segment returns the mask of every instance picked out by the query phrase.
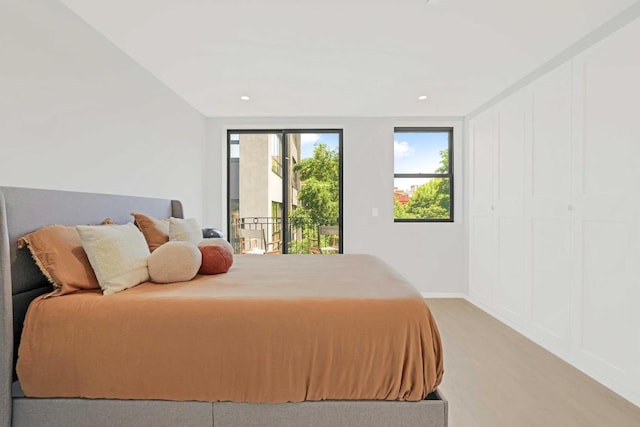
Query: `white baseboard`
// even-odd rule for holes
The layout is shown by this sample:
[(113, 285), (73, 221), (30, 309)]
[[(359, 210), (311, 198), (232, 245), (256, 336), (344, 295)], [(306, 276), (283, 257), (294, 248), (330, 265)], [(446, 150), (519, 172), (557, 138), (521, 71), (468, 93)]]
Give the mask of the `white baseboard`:
[(425, 298), (453, 298), (468, 299), (467, 295), (463, 293), (449, 293), (429, 292), (421, 292), (422, 297)]

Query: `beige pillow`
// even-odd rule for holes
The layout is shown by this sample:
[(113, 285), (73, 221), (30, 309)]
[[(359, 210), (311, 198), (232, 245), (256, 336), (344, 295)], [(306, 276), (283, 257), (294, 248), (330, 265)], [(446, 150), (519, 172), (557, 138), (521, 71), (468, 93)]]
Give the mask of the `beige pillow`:
[(28, 246), (32, 256), (42, 272), (53, 285), (57, 295), (62, 295), (81, 290), (94, 289), (101, 289), (94, 273), (75, 226), (53, 225), (45, 227), (21, 237), (18, 241), (18, 248)]
[(203, 239), (202, 230), (196, 219), (180, 219), (171, 217), (169, 220), (169, 241), (188, 241), (196, 245), (198, 245)]
[(140, 229), (146, 240), (150, 251), (152, 252), (160, 246), (169, 241), (169, 221), (157, 219), (137, 212), (130, 213), (134, 218), (136, 226)]
[(115, 225), (106, 227), (94, 226), (76, 226), (87, 255), (104, 295), (110, 295), (132, 287), (149, 280), (147, 262), (150, 252), (144, 237), (134, 224), (130, 223), (123, 225)]
[(184, 241), (170, 241), (160, 247), (152, 253), (148, 260), (149, 275), (152, 281), (156, 283), (168, 283), (188, 281), (192, 279), (197, 274), (202, 262), (202, 255), (197, 246), (190, 242)]

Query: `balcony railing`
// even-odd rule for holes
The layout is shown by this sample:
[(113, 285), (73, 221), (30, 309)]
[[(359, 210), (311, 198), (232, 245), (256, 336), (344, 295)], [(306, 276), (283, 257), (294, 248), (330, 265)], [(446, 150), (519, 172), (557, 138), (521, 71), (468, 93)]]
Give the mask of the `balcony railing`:
[[(266, 251), (283, 253), (283, 241), (282, 218), (266, 217), (245, 217), (234, 219), (230, 230), (229, 240), (234, 248), (235, 253), (241, 253), (243, 249), (241, 243), (240, 236), (238, 230), (243, 229), (258, 230), (262, 230), (265, 236), (266, 242), (261, 242), (260, 249)], [(318, 236), (318, 224), (309, 222), (299, 226), (294, 226), (290, 224), (285, 232), (287, 233), (288, 241), (287, 253), (292, 254), (316, 254), (337, 253), (337, 237), (322, 235)]]

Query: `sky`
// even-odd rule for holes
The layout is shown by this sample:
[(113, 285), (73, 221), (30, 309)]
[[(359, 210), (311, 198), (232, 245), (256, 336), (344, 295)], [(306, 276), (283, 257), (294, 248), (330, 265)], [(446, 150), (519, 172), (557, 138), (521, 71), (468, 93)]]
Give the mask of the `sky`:
[[(448, 133), (415, 133), (399, 132), (394, 134), (394, 173), (435, 173), (440, 164), (441, 157), (439, 152), (448, 149)], [(324, 143), (331, 149), (338, 150), (339, 142), (339, 137), (337, 133), (318, 134), (314, 133), (302, 133), (301, 138), (301, 159), (311, 157), (316, 143)], [(421, 185), (431, 180), (423, 178), (395, 178), (394, 186), (407, 191), (414, 185)]]
[(326, 144), (328, 148), (333, 150), (338, 151), (339, 143), (339, 133), (326, 133), (322, 134), (308, 133), (301, 133), (301, 157), (302, 159), (314, 156), (313, 155), (313, 151), (316, 143), (322, 143)]
[[(394, 173), (434, 173), (440, 165), (440, 151), (448, 149), (448, 133), (444, 132), (440, 133), (422, 133), (396, 132), (394, 136)], [(339, 133), (301, 133), (301, 159), (312, 157), (314, 148), (317, 143), (325, 143), (329, 149), (338, 151), (339, 143)], [(414, 185), (420, 185), (426, 183), (430, 179), (420, 178), (394, 178), (394, 187), (407, 191)]]
[[(394, 135), (394, 173), (435, 173), (440, 164), (440, 151), (447, 150), (448, 146), (448, 133), (444, 132), (440, 133), (419, 133), (397, 132)], [(420, 178), (404, 178), (402, 179), (394, 178), (394, 186), (404, 190), (409, 190), (412, 185), (421, 185), (428, 181), (428, 179)]]
[[(328, 148), (337, 152), (339, 148), (339, 133), (301, 133), (301, 159), (312, 157), (316, 143), (322, 143), (326, 144)], [(237, 146), (232, 146), (231, 157), (237, 157), (238, 154), (237, 150)], [(240, 137), (236, 134), (231, 136), (231, 140), (236, 140)]]

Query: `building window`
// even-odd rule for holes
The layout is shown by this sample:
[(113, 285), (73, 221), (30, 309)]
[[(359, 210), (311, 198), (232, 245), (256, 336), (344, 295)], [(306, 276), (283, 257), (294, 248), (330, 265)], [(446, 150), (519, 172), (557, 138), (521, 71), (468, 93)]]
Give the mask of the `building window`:
[(271, 134), (273, 135), (269, 135), (270, 146), (271, 156), (271, 168), (274, 173), (280, 177), (282, 177), (282, 142), (279, 135)]
[(453, 222), (453, 128), (394, 128), (394, 222)]

